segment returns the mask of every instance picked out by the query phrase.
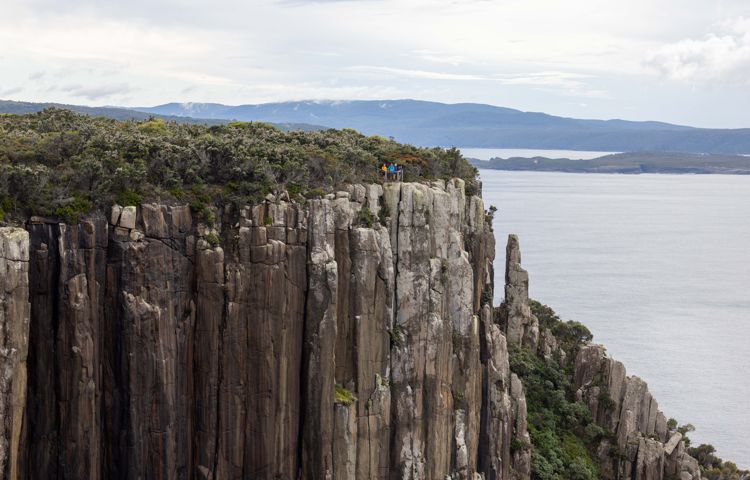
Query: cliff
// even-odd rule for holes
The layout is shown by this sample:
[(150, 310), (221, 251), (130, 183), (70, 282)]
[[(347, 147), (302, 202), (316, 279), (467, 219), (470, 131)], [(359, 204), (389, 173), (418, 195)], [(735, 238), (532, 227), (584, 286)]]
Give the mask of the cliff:
[(527, 272), (522, 268), (518, 238), (508, 238), (505, 301), (498, 309), (492, 307), (495, 240), (480, 196), (467, 196), (463, 181), (355, 185), (327, 197), (298, 204), (269, 196), (265, 202), (240, 208), (213, 208), (214, 222), (201, 221), (184, 205), (146, 204), (114, 208), (70, 224), (33, 216), (24, 229), (0, 228), (0, 479), (414, 479), (522, 479), (531, 477), (534, 446), (527, 426), (527, 399), (522, 377), (511, 370), (512, 353), (520, 348), (549, 363), (571, 365), (576, 400), (591, 411), (591, 421), (607, 432), (592, 449), (603, 477), (654, 480), (702, 478), (697, 462), (689, 456), (679, 433), (671, 431), (642, 379), (626, 376), (623, 365), (605, 356), (603, 347), (584, 343), (572, 350), (534, 315), (529, 306)]
[[(623, 364), (607, 356), (604, 346), (578, 340), (572, 347), (564, 345), (565, 339), (556, 336), (550, 328), (540, 327), (540, 323), (529, 307), (528, 288), (528, 273), (522, 268), (519, 241), (515, 235), (510, 235), (507, 242), (505, 299), (498, 309), (497, 320), (505, 331), (509, 344), (523, 348), (553, 365), (565, 366), (570, 362), (571, 381), (576, 402), (585, 404), (591, 415), (591, 421), (601, 428), (601, 433), (590, 439), (589, 452), (599, 469), (599, 478), (611, 479), (656, 480), (676, 479), (683, 480), (699, 480), (704, 478), (698, 461), (688, 454), (686, 444), (676, 426), (669, 426), (665, 415), (641, 378), (627, 375)], [(711, 478), (726, 478), (719, 475)]]
[(215, 225), (196, 220), (188, 206), (151, 204), (113, 208), (110, 215), (91, 215), (72, 225), (32, 216), (24, 230), (0, 230), (2, 375), (0, 464), (6, 478), (382, 479), (517, 478), (529, 475), (529, 455), (511, 455), (513, 438), (527, 439), (523, 387), (509, 370), (506, 338), (494, 322), (492, 305), (494, 241), (480, 197), (465, 195), (463, 180), (425, 184), (353, 185), (346, 191), (301, 204), (275, 199), (240, 209), (214, 210)]

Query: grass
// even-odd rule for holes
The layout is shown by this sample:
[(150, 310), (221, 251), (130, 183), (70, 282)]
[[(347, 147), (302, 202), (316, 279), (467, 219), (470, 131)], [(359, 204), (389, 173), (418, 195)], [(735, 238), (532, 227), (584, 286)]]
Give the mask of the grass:
[(358, 400), (355, 395), (351, 391), (340, 385), (336, 383), (335, 388), (335, 394), (334, 403), (344, 405), (350, 405)]

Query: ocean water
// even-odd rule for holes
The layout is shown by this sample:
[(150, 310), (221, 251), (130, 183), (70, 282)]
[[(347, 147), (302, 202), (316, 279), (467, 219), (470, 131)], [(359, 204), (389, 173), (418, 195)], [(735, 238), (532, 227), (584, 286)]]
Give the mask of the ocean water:
[(609, 355), (622, 361), (630, 375), (642, 376), (667, 416), (697, 426), (690, 436), (694, 444), (712, 443), (721, 457), (746, 468), (750, 467), (750, 237), (750, 176), (698, 175), (612, 175), (480, 170), (485, 205), (498, 207), (494, 223), (497, 246), (495, 272), (497, 304), (503, 297), (505, 243), (509, 232), (519, 234), (523, 265), (530, 273), (530, 296), (552, 307), (564, 319), (581, 321), (592, 330), (596, 342), (605, 344)]
[(574, 160), (581, 160), (592, 159), (618, 152), (588, 151), (559, 150), (521, 149), (485, 148), (460, 148), (463, 155), (470, 158), (475, 158), (481, 160), (488, 160), (492, 158), (509, 158), (516, 157), (531, 158), (535, 157), (560, 158), (568, 158)]

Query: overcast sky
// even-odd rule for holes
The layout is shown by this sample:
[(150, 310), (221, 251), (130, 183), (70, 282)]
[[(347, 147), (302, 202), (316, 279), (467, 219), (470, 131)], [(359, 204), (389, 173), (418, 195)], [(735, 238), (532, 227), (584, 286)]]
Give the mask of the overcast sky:
[(307, 99), (382, 99), (411, 98), (449, 102), (478, 102), (574, 117), (648, 119), (711, 127), (750, 127), (750, 0), (735, 0), (293, 0), (110, 1), (98, 0), (0, 0), (0, 99), (59, 102), (92, 105), (148, 106), (172, 101), (216, 102), (234, 104)]

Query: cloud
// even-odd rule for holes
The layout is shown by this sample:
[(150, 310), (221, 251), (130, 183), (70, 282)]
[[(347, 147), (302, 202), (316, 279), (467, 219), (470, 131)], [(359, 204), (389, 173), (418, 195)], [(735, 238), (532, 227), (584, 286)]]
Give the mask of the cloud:
[(664, 77), (679, 80), (706, 82), (718, 82), (732, 84), (750, 84), (750, 18), (742, 17), (734, 20), (722, 22), (715, 25), (715, 32), (711, 32), (700, 39), (685, 39), (675, 43), (665, 45), (647, 55), (645, 62), (646, 66)]
[(380, 66), (354, 66), (347, 69), (351, 71), (378, 74), (384, 74), (390, 76), (397, 76), (415, 78), (437, 80), (458, 80), (462, 81), (485, 80), (489, 78), (484, 76), (471, 74), (457, 74), (445, 72), (405, 69)]
[(344, 3), (351, 3), (372, 2), (383, 1), (381, 0), (277, 0), (276, 3), (283, 6), (299, 6), (311, 4)]
[(508, 74), (495, 75), (495, 80), (504, 85), (534, 87), (540, 90), (571, 96), (576, 96), (594, 98), (609, 98), (609, 93), (604, 90), (591, 88), (585, 80), (595, 78), (591, 75), (571, 72), (551, 71), (538, 72), (508, 75)]
[(67, 93), (75, 97), (85, 98), (92, 101), (102, 100), (101, 99), (131, 92), (133, 88), (126, 84), (125, 84), (90, 86), (84, 86), (77, 84), (70, 84), (53, 88), (56, 90)]
[(593, 98), (609, 98), (609, 94), (604, 90), (590, 88), (585, 80), (594, 77), (590, 75), (571, 72), (548, 71), (514, 74), (477, 74), (471, 73), (461, 74), (446, 72), (406, 69), (381, 66), (354, 66), (347, 69), (351, 71), (376, 74), (392, 77), (402, 77), (426, 80), (449, 81), (474, 81), (492, 83), (508, 86), (531, 87), (538, 90), (568, 96), (577, 96)]
[(16, 87), (12, 87), (5, 89), (0, 89), (0, 97), (4, 97), (8, 96), (13, 95), (22, 91), (23, 87), (18, 86)]

